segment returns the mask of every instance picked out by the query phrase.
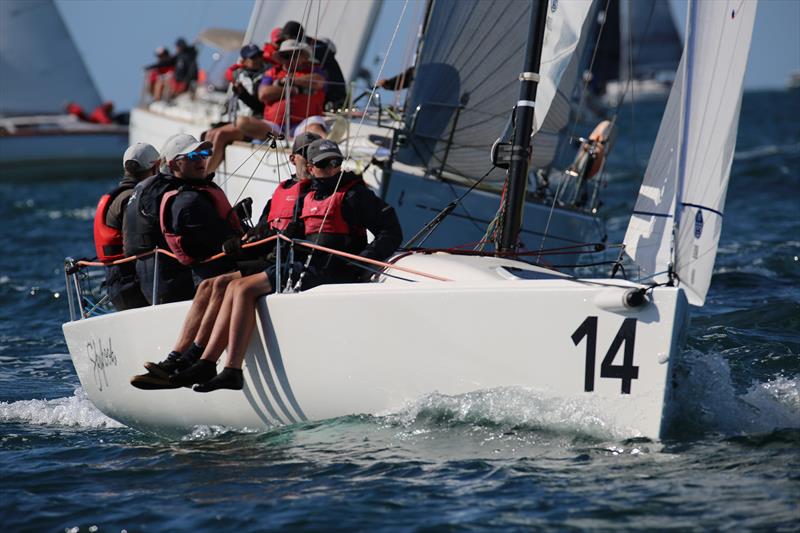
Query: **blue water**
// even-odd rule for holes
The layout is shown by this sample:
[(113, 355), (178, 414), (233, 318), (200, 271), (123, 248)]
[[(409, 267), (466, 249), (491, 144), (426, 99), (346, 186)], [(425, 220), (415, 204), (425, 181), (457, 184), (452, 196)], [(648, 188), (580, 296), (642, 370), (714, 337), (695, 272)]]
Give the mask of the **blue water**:
[[(69, 359), (59, 325), (68, 318), (61, 264), (64, 256), (93, 256), (90, 238), (94, 203), (115, 182), (75, 179), (46, 182), (0, 182), (0, 246), (0, 522), (7, 531), (116, 531), (213, 529), (247, 531), (278, 529), (350, 530), (615, 529), (798, 529), (800, 493), (800, 128), (800, 96), (775, 92), (746, 94), (715, 277), (706, 307), (696, 310), (685, 351), (692, 362), (682, 414), (673, 437), (666, 441), (630, 440), (599, 432), (584, 413), (547, 408), (521, 391), (499, 390), (457, 397), (429, 396), (391, 416), (356, 416), (253, 433), (201, 427), (177, 441), (160, 440), (121, 426), (98, 412), (85, 397)], [(658, 120), (658, 107), (641, 106), (623, 115), (604, 199), (611, 241), (621, 239)]]

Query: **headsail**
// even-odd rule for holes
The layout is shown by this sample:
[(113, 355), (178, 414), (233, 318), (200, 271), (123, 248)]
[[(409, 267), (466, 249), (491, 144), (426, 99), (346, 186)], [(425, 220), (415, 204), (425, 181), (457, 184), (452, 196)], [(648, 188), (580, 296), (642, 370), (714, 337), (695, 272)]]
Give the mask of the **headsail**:
[[(690, 3), (688, 38), (676, 81), (673, 87), (629, 227), (625, 237), (626, 252), (647, 276), (655, 276), (656, 281), (664, 281), (670, 265), (691, 304), (702, 306), (709, 286), (721, 230), (725, 198), (736, 140), (743, 82), (757, 2), (723, 1)], [(673, 217), (678, 217), (673, 244)], [(682, 165), (675, 156), (682, 152)]]
[[(407, 123), (412, 130), (408, 144), (397, 156), (400, 161), (438, 169), (447, 155), (445, 170), (465, 177), (478, 179), (490, 168), (488, 155), (491, 144), (502, 132), (517, 98), (519, 69), (524, 59), (528, 20), (532, 2), (513, 0), (470, 2), (455, 0), (435, 0), (430, 10), (414, 82), (407, 104)], [(558, 132), (567, 125), (570, 114), (569, 100), (578, 77), (579, 46), (593, 2), (589, 0), (551, 3), (548, 12), (547, 30), (541, 60), (541, 81), (535, 109), (536, 128), (542, 132), (534, 140), (535, 166), (548, 165), (555, 154)], [(490, 178), (498, 182), (504, 179), (504, 171), (495, 168)]]
[(245, 43), (254, 43), (260, 45), (269, 40), (270, 33), (273, 28), (283, 26), (287, 21), (292, 20), (300, 22), (310, 36), (330, 39), (336, 45), (336, 58), (341, 68), (346, 80), (352, 80), (357, 74), (361, 66), (364, 52), (372, 32), (383, 0), (340, 0), (336, 1), (308, 0), (256, 0), (244, 39)]
[(53, 0), (1, 0), (0, 5), (0, 78), (3, 87), (0, 93), (0, 116), (51, 114), (62, 114), (67, 101), (75, 101), (89, 110), (100, 104), (100, 96)]

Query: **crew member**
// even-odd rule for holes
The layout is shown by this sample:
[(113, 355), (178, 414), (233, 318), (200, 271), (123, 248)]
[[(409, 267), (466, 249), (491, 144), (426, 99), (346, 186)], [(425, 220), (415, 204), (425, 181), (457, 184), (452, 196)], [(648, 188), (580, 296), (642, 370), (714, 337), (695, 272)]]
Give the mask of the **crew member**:
[[(326, 139), (321, 139), (309, 144), (306, 155), (308, 172), (311, 178), (311, 186), (303, 201), (300, 217), (305, 227), (305, 239), (333, 248), (378, 260), (387, 259), (402, 242), (402, 232), (394, 209), (379, 198), (366, 186), (360, 176), (350, 172), (342, 172), (343, 157), (337, 143)], [(198, 382), (194, 389), (199, 392), (208, 392), (219, 389), (243, 389), (242, 363), (255, 325), (255, 309), (258, 298), (273, 291), (274, 280), (267, 271), (232, 281), (227, 288), (209, 345), (199, 361), (170, 379), (174, 384), (186, 386)], [(313, 252), (309, 262), (316, 272), (310, 276), (301, 275), (301, 290), (322, 283), (342, 283), (364, 281), (367, 277), (362, 270), (352, 267), (325, 253)], [(216, 374), (216, 363), (225, 348), (228, 355), (223, 371)], [(367, 243), (366, 230), (370, 231), (375, 237), (372, 243)]]
[[(235, 271), (204, 280), (200, 284), (177, 341), (165, 360), (158, 363), (145, 362), (146, 374), (134, 376), (131, 380), (133, 386), (143, 389), (178, 388), (179, 384), (170, 383), (169, 376), (178, 371), (185, 370), (200, 358), (207, 346), (214, 346), (208, 342), (222, 304), (226, 288), (230, 282), (241, 277), (240, 271)], [(306, 146), (320, 137), (308, 133), (298, 136), (294, 141), (290, 160), (296, 169), (296, 175), (280, 183), (264, 210), (259, 222), (247, 235), (247, 241), (260, 240), (276, 232), (302, 237), (302, 226), (299, 219), (304, 193), (308, 185), (305, 155)], [(275, 262), (274, 254), (264, 259), (238, 263), (250, 272), (261, 272)], [(237, 258), (242, 257), (242, 238), (234, 237), (223, 243), (223, 248), (230, 257)], [(262, 250), (262, 256), (264, 248), (258, 247), (251, 250)]]
[[(174, 175), (175, 159), (207, 145), (196, 141), (191, 135), (177, 134), (168, 138), (161, 150), (162, 160), (159, 172), (154, 176), (146, 179), (137, 185), (129, 200), (123, 222), (123, 240), (124, 252), (126, 256), (149, 254), (137, 259), (135, 267), (142, 293), (150, 304), (161, 304), (191, 299), (196, 291), (191, 269), (165, 254), (150, 254), (155, 248), (170, 249), (161, 230), (160, 217), (160, 209), (163, 196), (168, 192), (179, 189), (184, 183), (179, 176)], [(157, 284), (153, 284), (156, 272), (158, 276)], [(152, 294), (155, 286), (156, 294)]]
[[(123, 157), (124, 176), (117, 187), (102, 196), (96, 209), (94, 223), (94, 238), (98, 261), (108, 263), (124, 258), (122, 229), (126, 206), (136, 184), (145, 179), (156, 174), (159, 164), (159, 154), (154, 147), (145, 143), (136, 143), (126, 150)], [(106, 266), (106, 285), (108, 294), (115, 308), (119, 311), (148, 305), (147, 300), (143, 296), (136, 278), (134, 262)]]

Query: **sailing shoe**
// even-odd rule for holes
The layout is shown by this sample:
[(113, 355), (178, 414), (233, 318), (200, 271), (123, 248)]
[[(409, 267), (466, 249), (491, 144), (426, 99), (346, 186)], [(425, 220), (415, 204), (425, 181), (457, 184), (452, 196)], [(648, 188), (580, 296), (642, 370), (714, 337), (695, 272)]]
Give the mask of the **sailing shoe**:
[(194, 384), (206, 382), (217, 376), (216, 367), (216, 363), (206, 360), (200, 359), (189, 367), (177, 372), (169, 377), (169, 382), (175, 385), (188, 387)]
[(180, 387), (169, 382), (169, 380), (161, 377), (152, 373), (148, 372), (149, 373), (133, 376), (130, 380), (131, 385), (139, 389), (146, 390), (171, 389), (175, 389)]
[(195, 361), (188, 357), (187, 357), (179, 352), (173, 351), (168, 354), (166, 359), (158, 363), (147, 362), (143, 365), (149, 372), (166, 380), (171, 375), (187, 368)]
[(204, 383), (199, 384), (194, 386), (193, 390), (197, 392), (209, 392), (220, 389), (242, 390), (243, 386), (243, 373), (241, 369), (225, 367), (218, 375)]

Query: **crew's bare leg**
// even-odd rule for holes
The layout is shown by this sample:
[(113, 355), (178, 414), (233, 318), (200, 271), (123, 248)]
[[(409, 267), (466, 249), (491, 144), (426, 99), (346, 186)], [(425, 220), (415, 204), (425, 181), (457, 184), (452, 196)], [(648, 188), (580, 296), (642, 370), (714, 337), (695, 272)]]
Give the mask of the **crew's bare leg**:
[(217, 128), (216, 135), (212, 135), (213, 139), (212, 146), (212, 154), (207, 161), (206, 167), (206, 171), (210, 173), (216, 170), (224, 158), (225, 152), (225, 147), (235, 141), (244, 139), (244, 133), (231, 124)]
[(241, 277), (240, 272), (234, 272), (220, 275), (205, 281), (211, 281), (211, 292), (206, 305), (204, 314), (194, 337), (194, 343), (198, 346), (205, 347), (209, 341), (216, 320), (223, 302), (227, 286), (233, 281)]
[(228, 355), (226, 363), (226, 367), (241, 369), (246, 349), (249, 344), (255, 326), (256, 314), (256, 302), (259, 297), (272, 291), (272, 287), (266, 274), (262, 272), (242, 279), (236, 286), (233, 302), (228, 345)]
[(183, 353), (188, 349), (195, 338), (201, 326), (213, 289), (213, 278), (209, 279), (203, 280), (198, 287), (190, 309), (184, 321), (181, 332), (174, 346), (173, 351)]
[[(242, 390), (244, 381), (241, 366), (255, 326), (257, 299), (262, 295), (271, 292), (272, 288), (266, 273), (260, 273), (237, 280), (230, 285), (226, 294), (233, 293), (228, 347), (228, 355), (225, 368), (217, 375), (198, 384), (193, 389), (198, 392), (208, 392), (220, 389)], [(198, 361), (198, 370), (210, 363), (203, 361)], [(202, 377), (210, 375), (208, 370), (200, 370), (205, 373)]]

